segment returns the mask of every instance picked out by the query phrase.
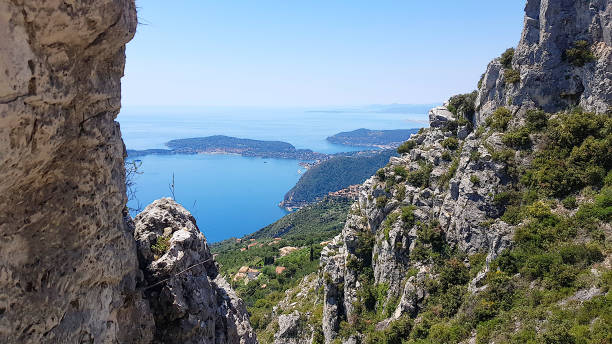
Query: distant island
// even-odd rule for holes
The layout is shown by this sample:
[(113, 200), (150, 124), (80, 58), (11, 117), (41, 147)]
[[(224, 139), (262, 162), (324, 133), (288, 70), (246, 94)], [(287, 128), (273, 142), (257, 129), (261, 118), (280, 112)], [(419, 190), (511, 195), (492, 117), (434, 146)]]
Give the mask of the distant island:
[(318, 160), (326, 158), (326, 154), (314, 152), (308, 149), (297, 149), (289, 143), (280, 141), (268, 141), (238, 138), (221, 135), (214, 136), (180, 139), (171, 140), (165, 144), (170, 149), (128, 150), (127, 152), (129, 157), (135, 157), (147, 155), (200, 154), (236, 154), (247, 157), (275, 158), (282, 159), (311, 160)]
[(412, 134), (416, 134), (420, 129), (377, 130), (371, 130), (362, 128), (348, 132), (342, 132), (329, 137), (327, 139), (330, 143), (352, 146), (374, 147), (386, 149), (391, 148), (396, 148), (404, 142), (409, 139)]

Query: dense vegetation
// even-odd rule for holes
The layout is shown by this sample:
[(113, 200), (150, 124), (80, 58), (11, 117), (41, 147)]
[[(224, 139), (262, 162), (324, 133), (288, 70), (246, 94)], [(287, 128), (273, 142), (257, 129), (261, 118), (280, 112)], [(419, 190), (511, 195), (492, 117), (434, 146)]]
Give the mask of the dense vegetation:
[(348, 132), (342, 132), (334, 135), (327, 138), (328, 141), (333, 143), (354, 146), (386, 146), (390, 145), (396, 147), (403, 142), (409, 139), (411, 135), (417, 133), (419, 129), (377, 130), (362, 129), (363, 128)]
[(375, 173), (378, 169), (386, 165), (390, 157), (398, 154), (393, 150), (386, 150), (370, 154), (366, 156), (362, 155), (333, 157), (311, 168), (302, 176), (298, 182), (285, 196), (285, 201), (292, 204), (308, 203), (324, 196), (331, 192), (345, 188), (351, 185), (360, 184)]
[[(242, 238), (239, 243), (235, 238), (211, 245), (211, 250), (220, 266), (220, 270), (230, 281), (241, 266), (248, 266), (262, 272), (257, 278), (245, 284), (244, 280), (231, 282), (249, 309), (251, 323), (258, 333), (264, 330), (271, 320), (271, 310), (284, 296), (286, 290), (296, 286), (303, 277), (317, 271), (321, 251), (323, 247), (320, 243), (333, 237), (341, 231), (352, 202), (345, 199), (327, 199), (308, 206), (284, 217), (272, 224), (252, 234)], [(298, 247), (300, 249), (280, 258), (279, 249), (286, 246)], [(280, 274), (276, 274), (275, 267), (287, 268)], [(240, 249), (256, 244), (244, 251)], [(278, 237), (282, 240), (273, 240)]]

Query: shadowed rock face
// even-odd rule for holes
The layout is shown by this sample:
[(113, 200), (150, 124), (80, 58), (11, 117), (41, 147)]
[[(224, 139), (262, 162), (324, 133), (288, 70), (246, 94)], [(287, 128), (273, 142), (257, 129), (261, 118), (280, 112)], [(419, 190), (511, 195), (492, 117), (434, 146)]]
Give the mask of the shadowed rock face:
[(123, 75), (125, 45), (135, 33), (137, 19), (133, 0), (62, 1), (58, 0), (0, 0), (0, 343), (64, 343), (149, 342), (152, 335), (152, 320), (146, 304), (135, 291), (138, 269), (134, 240), (124, 221), (123, 213), (126, 202), (123, 160), (124, 149), (118, 124), (114, 120), (120, 108), (120, 79)]

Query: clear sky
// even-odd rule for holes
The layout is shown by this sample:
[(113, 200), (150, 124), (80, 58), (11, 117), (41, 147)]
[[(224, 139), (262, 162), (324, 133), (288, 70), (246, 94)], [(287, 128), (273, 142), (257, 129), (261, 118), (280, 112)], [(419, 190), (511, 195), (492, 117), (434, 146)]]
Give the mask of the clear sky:
[(130, 106), (293, 106), (356, 105), (400, 103), (433, 103), (442, 101), (454, 94), (473, 90), (488, 62), (519, 41), (522, 28), (525, 1), (509, 0), (439, 0), (433, 1), (395, 0), (308, 0), (296, 1), (266, 0), (248, 1), (226, 0), (137, 0), (140, 25), (133, 41), (128, 44), (126, 69), (123, 81), (123, 105)]

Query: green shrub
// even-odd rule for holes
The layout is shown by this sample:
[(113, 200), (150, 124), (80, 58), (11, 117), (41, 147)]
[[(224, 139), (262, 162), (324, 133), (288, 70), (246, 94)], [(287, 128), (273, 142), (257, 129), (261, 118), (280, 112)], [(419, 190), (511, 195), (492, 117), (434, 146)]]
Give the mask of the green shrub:
[(563, 203), (564, 208), (569, 209), (573, 209), (577, 208), (577, 201), (575, 196), (568, 196), (562, 200), (562, 205)]
[(504, 150), (495, 151), (491, 152), (491, 157), (493, 161), (506, 163), (507, 164), (511, 164), (515, 156), (515, 151), (511, 149), (502, 149)]
[(502, 136), (502, 141), (505, 145), (516, 148), (526, 148), (530, 146), (531, 142), (529, 134), (529, 130), (526, 126), (506, 133)]
[(526, 122), (527, 128), (531, 131), (537, 131), (541, 130), (547, 126), (548, 118), (547, 114), (541, 110), (528, 110), (526, 114)]
[(459, 123), (457, 120), (449, 120), (451, 121), (447, 121), (442, 128), (442, 131), (447, 132), (451, 132), (456, 133)]
[(388, 200), (387, 197), (383, 195), (376, 198), (376, 204), (377, 208), (384, 208), (387, 203)]
[(428, 187), (429, 183), (430, 175), (433, 169), (432, 165), (423, 163), (418, 170), (409, 172), (406, 179), (408, 183), (416, 187)]
[(506, 84), (512, 84), (520, 82), (520, 72), (516, 70), (508, 68), (504, 70), (504, 79)]
[(612, 187), (607, 186), (602, 189), (599, 194), (595, 196), (593, 204), (585, 204), (580, 207), (576, 216), (580, 219), (588, 220), (589, 219), (598, 219), (605, 222), (609, 222), (612, 221)]
[(509, 48), (501, 55), (500, 62), (505, 69), (511, 68), (512, 64), (513, 56), (514, 58), (515, 49), (513, 48)]
[(384, 181), (386, 178), (386, 173), (384, 168), (380, 168), (382, 169), (377, 170), (376, 175), (379, 179), (379, 180)]
[(471, 121), (475, 112), (475, 104), (478, 93), (474, 90), (473, 92), (465, 94), (456, 95), (450, 98), (448, 104), (447, 109), (453, 113), (458, 118), (461, 113), (461, 119), (463, 119)]
[(469, 270), (464, 263), (456, 258), (452, 258), (447, 260), (446, 260), (440, 272), (439, 280), (440, 286), (442, 290), (446, 290), (453, 286), (466, 284), (470, 279)]
[(534, 159), (521, 178), (521, 183), (531, 189), (538, 190), (548, 195), (561, 198), (586, 186), (602, 187), (607, 174), (612, 167), (612, 152), (609, 148), (612, 144), (612, 117), (605, 114), (592, 114), (576, 112), (558, 114), (556, 118), (550, 119), (544, 135), (546, 145), (543, 149), (536, 152)]
[(446, 148), (450, 150), (455, 150), (459, 147), (459, 143), (457, 139), (458, 138), (452, 137), (447, 137), (449, 138), (445, 138), (441, 143), (442, 147)]
[(452, 156), (451, 153), (447, 150), (445, 150), (441, 155), (441, 159), (446, 161), (450, 161), (452, 160)]
[(500, 131), (505, 131), (511, 118), (512, 114), (510, 110), (504, 107), (499, 107), (485, 120), (485, 124), (489, 127), (495, 130)]
[(470, 152), (470, 159), (472, 162), (476, 162), (476, 161), (480, 160), (481, 156), (481, 154), (478, 150), (474, 150)]
[(399, 154), (402, 154), (410, 152), (412, 149), (416, 147), (416, 142), (413, 140), (408, 140), (399, 146), (397, 150)]
[(566, 50), (564, 56), (567, 61), (574, 66), (581, 67), (590, 62), (594, 61), (595, 57), (591, 51), (590, 46), (588, 42), (584, 40), (578, 40), (573, 43), (571, 48)]
[(439, 181), (440, 185), (447, 188), (450, 181), (454, 176), (458, 168), (459, 164), (459, 159), (457, 156), (452, 162), (449, 168), (446, 173), (441, 176)]
[(406, 169), (402, 166), (395, 166), (394, 168), (394, 172), (396, 176), (399, 176), (403, 178), (401, 179), (405, 179), (408, 175), (408, 173)]
[(470, 176), (470, 181), (472, 184), (477, 186), (480, 185), (480, 178), (476, 175), (474, 174)]
[(396, 200), (401, 201), (399, 202), (403, 201), (406, 195), (406, 188), (404, 184), (400, 184), (397, 189), (395, 197), (396, 197)]
[(414, 211), (416, 207), (412, 205), (404, 207), (401, 208), (401, 219), (405, 228), (410, 228), (414, 226), (416, 217), (415, 219)]
[(151, 248), (154, 254), (160, 256), (166, 253), (170, 247), (170, 237), (160, 236), (158, 236), (156, 242)]

